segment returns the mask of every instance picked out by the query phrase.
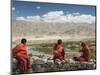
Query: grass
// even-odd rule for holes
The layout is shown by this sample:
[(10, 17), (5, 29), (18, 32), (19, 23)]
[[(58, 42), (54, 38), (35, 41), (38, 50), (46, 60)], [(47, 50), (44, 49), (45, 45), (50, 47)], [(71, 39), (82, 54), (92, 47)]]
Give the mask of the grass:
[[(54, 47), (55, 43), (47, 43), (43, 44), (31, 44), (30, 46), (33, 48), (35, 48), (35, 50), (43, 52), (47, 54), (50, 54), (52, 48)], [(71, 51), (80, 51), (81, 47), (80, 43), (81, 45), (81, 41), (65, 41), (64, 43), (63, 41), (63, 45), (66, 51), (66, 49), (69, 49)], [(91, 58), (94, 59), (96, 58), (96, 53), (95, 40), (89, 40), (88, 43), (89, 47), (91, 50)]]

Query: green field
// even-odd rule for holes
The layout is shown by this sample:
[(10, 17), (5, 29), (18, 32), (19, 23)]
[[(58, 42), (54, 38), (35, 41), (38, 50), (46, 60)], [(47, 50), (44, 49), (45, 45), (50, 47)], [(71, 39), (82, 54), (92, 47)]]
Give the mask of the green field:
[[(63, 45), (66, 53), (67, 51), (70, 52), (68, 51), (73, 52), (79, 52), (81, 48), (81, 41), (63, 41)], [(32, 48), (31, 49), (38, 51), (43, 52), (47, 54), (50, 54), (51, 49), (54, 47), (55, 43), (45, 43), (41, 44), (34, 44), (28, 45)], [(88, 40), (88, 44), (90, 49), (91, 49), (91, 58), (94, 59), (96, 58), (96, 44), (95, 40)]]

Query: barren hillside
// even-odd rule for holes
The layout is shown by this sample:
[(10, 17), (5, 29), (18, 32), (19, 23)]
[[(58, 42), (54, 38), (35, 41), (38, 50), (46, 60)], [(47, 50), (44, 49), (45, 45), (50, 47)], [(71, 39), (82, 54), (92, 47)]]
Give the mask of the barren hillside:
[(81, 34), (88, 35), (94, 35), (95, 33), (95, 24), (82, 24), (68, 23), (48, 23), (44, 22), (46, 23), (42, 22), (35, 22), (21, 21), (13, 21), (12, 24), (12, 34), (15, 36), (19, 36), (26, 35), (24, 36), (37, 35), (49, 35), (64, 34), (69, 34), (69, 35), (73, 34), (77, 35)]

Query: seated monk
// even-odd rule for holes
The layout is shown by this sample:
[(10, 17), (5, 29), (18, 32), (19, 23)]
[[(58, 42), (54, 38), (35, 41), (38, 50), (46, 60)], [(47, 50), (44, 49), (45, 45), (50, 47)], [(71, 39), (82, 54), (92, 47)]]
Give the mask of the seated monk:
[(58, 40), (57, 44), (55, 45), (54, 50), (56, 50), (54, 53), (54, 58), (53, 56), (54, 64), (56, 59), (60, 59), (62, 62), (64, 60), (64, 56), (65, 54), (64, 49), (62, 44), (62, 40)]
[(27, 51), (27, 45), (26, 44), (27, 40), (26, 39), (22, 39), (20, 44), (16, 45), (16, 47), (12, 49), (13, 57), (17, 59), (18, 63), (18, 67), (19, 73), (22, 73), (27, 72), (30, 67), (30, 62), (29, 57)]
[(86, 41), (84, 41), (81, 43), (82, 49), (81, 48), (82, 56), (78, 57), (74, 57), (75, 60), (78, 61), (89, 61), (90, 57), (90, 50)]

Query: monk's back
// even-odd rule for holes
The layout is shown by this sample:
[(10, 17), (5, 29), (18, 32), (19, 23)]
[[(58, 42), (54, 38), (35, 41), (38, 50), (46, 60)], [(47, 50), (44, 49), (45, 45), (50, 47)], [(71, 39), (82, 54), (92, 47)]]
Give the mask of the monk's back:
[(13, 49), (13, 53), (16, 57), (17, 54), (27, 54), (27, 47), (23, 44), (20, 44), (16, 45), (17, 46)]

